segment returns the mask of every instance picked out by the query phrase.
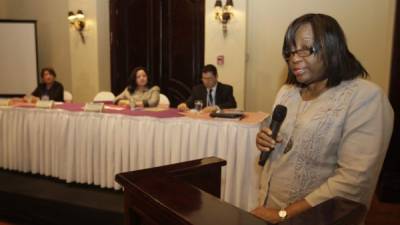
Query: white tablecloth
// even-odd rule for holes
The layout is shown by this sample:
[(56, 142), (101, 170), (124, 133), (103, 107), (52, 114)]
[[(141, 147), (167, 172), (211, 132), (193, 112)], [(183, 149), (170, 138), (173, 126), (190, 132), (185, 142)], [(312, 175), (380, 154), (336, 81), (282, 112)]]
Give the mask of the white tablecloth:
[(102, 187), (119, 189), (120, 187), (114, 180), (117, 173), (186, 161), (211, 156), (216, 156), (227, 160), (227, 165), (223, 170), (221, 199), (246, 210), (253, 209), (257, 205), (258, 185), (260, 169), (257, 165), (259, 153), (256, 149), (255, 142), (255, 137), (260, 124), (244, 124), (233, 121), (220, 121), (196, 119), (185, 117), (163, 119), (148, 117), (112, 114), (64, 111), (60, 109), (2, 108), (0, 112), (0, 167), (8, 169), (55, 177), (66, 181), (98, 185)]

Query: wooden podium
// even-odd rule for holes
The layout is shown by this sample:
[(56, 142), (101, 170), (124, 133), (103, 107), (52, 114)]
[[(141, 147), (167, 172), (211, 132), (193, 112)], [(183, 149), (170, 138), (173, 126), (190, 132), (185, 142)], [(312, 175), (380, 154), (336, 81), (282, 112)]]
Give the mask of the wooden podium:
[[(213, 157), (180, 163), (125, 173), (116, 175), (116, 181), (121, 184), (124, 188), (125, 225), (215, 225), (264, 225), (268, 223), (245, 211), (220, 200), (220, 189), (221, 167), (226, 165), (226, 161)], [(344, 199), (336, 198), (323, 203), (294, 218), (278, 224), (283, 225), (357, 225), (365, 215), (367, 209), (363, 205)]]

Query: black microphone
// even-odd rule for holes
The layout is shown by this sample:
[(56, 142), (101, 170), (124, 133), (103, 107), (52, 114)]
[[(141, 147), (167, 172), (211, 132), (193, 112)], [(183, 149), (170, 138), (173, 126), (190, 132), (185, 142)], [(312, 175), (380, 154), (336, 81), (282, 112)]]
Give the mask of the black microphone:
[[(281, 125), (285, 118), (287, 113), (287, 107), (279, 104), (277, 104), (273, 112), (272, 119), (269, 128), (271, 129), (272, 133), (271, 137), (275, 140), (276, 140), (276, 138), (280, 129)], [(270, 154), (270, 152), (274, 149), (272, 149), (268, 152), (263, 152), (260, 154), (260, 158), (258, 163), (260, 166), (264, 166)]]

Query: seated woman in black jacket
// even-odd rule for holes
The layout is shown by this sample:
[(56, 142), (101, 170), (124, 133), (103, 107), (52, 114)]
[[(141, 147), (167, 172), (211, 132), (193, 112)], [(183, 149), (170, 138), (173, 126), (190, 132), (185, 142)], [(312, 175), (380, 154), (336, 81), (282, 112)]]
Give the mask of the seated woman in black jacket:
[(64, 90), (63, 85), (55, 80), (56, 76), (56, 71), (52, 68), (43, 68), (41, 71), (41, 82), (32, 93), (32, 101), (34, 102), (40, 99), (41, 100), (51, 100), (63, 102), (64, 100)]

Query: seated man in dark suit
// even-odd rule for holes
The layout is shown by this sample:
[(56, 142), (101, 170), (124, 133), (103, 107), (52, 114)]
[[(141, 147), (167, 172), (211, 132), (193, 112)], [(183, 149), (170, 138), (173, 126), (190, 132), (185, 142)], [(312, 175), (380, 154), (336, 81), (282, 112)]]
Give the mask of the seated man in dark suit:
[(233, 90), (232, 86), (228, 85), (218, 82), (218, 75), (216, 67), (210, 64), (203, 67), (202, 72), (202, 84), (193, 87), (191, 95), (186, 102), (179, 104), (177, 108), (181, 111), (188, 111), (189, 109), (194, 107), (194, 102), (198, 100), (202, 101), (204, 108), (201, 112), (211, 112), (216, 111), (219, 109), (232, 108), (236, 108), (237, 106), (235, 99), (233, 95)]

